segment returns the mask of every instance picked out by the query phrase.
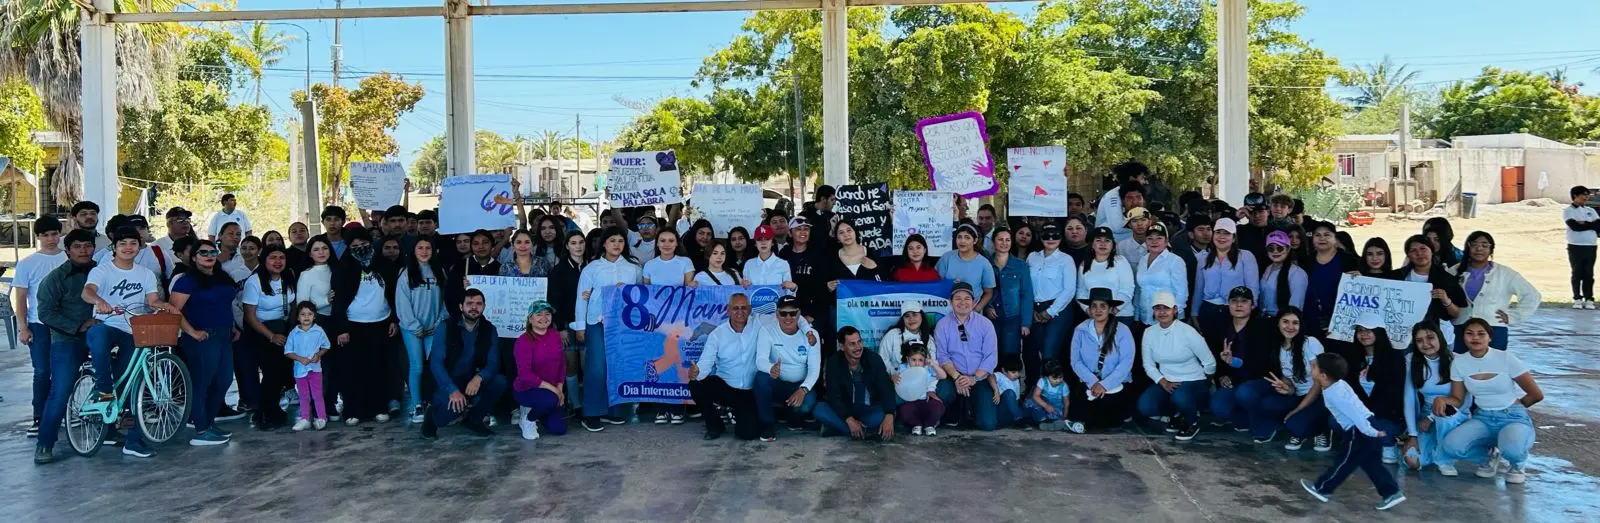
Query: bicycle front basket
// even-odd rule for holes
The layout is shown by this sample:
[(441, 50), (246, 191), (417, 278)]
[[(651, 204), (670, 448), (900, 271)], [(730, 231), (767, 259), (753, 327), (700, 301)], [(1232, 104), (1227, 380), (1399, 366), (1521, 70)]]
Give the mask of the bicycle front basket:
[(163, 313), (134, 316), (129, 318), (135, 346), (140, 347), (169, 346), (176, 346), (181, 328), (181, 315)]

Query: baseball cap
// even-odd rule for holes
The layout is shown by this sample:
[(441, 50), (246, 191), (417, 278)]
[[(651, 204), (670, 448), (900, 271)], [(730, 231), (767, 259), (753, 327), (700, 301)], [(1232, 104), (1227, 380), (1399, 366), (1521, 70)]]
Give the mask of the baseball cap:
[(780, 309), (789, 308), (796, 309), (800, 308), (798, 301), (794, 296), (782, 296), (777, 302), (776, 308)]
[(1168, 232), (1166, 226), (1158, 223), (1152, 225), (1147, 229), (1146, 234), (1147, 238), (1151, 235), (1158, 235), (1164, 237), (1168, 237)]
[(966, 282), (957, 282), (952, 286), (951, 296), (954, 297), (956, 293), (964, 292), (968, 294), (972, 297), (976, 296), (972, 285)]
[(1237, 286), (1230, 291), (1229, 296), (1229, 300), (1240, 299), (1254, 301), (1254, 292), (1246, 286)]
[(527, 314), (531, 315), (542, 311), (553, 310), (553, 308), (549, 302), (542, 300), (538, 300), (530, 303)]
[(1050, 223), (1043, 226), (1040, 230), (1040, 239), (1048, 239), (1057, 240), (1062, 239), (1063, 234), (1060, 226), (1054, 223)]
[(912, 299), (903, 300), (900, 310), (901, 315), (912, 313), (920, 313), (924, 311), (919, 301)]
[(789, 221), (788, 227), (791, 229), (802, 228), (810, 228), (811, 225), (805, 216), (797, 216)]
[(193, 213), (182, 207), (175, 206), (167, 210), (164, 217), (168, 219), (179, 218), (192, 218)]
[(1283, 231), (1277, 231), (1275, 230), (1268, 234), (1266, 240), (1266, 245), (1278, 245), (1287, 247), (1291, 245), (1291, 240), (1288, 234)]
[(136, 215), (128, 215), (124, 218), (123, 225), (138, 228), (150, 228), (147, 220), (144, 216), (135, 214)]
[(1137, 219), (1150, 219), (1150, 213), (1143, 207), (1135, 207), (1126, 211), (1125, 216), (1125, 223), (1131, 222)]
[(1089, 239), (1091, 241), (1103, 237), (1115, 241), (1115, 234), (1107, 227), (1097, 227), (1092, 230)]
[(1251, 208), (1263, 208), (1266, 204), (1266, 197), (1261, 193), (1257, 192), (1253, 192), (1245, 195), (1243, 202), (1244, 207)]
[(1152, 306), (1162, 306), (1171, 308), (1175, 308), (1177, 304), (1174, 294), (1171, 291), (1163, 290), (1157, 292), (1152, 299)]
[(1237, 224), (1235, 220), (1231, 218), (1220, 218), (1215, 223), (1213, 227), (1213, 232), (1220, 232), (1225, 231), (1231, 234), (1237, 234)]
[(775, 236), (773, 229), (768, 225), (763, 224), (758, 226), (755, 230), (753, 235), (753, 239), (758, 240), (772, 240)]

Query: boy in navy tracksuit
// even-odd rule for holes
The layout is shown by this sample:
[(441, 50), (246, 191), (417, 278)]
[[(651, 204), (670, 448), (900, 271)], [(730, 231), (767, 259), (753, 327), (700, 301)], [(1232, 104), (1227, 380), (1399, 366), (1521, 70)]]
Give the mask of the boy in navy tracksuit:
[(1315, 483), (1304, 479), (1300, 481), (1303, 488), (1320, 501), (1327, 502), (1332, 492), (1358, 468), (1364, 470), (1382, 498), (1376, 506), (1377, 510), (1387, 510), (1406, 500), (1389, 470), (1381, 462), (1382, 442), (1387, 435), (1373, 426), (1373, 415), (1360, 400), (1349, 385), (1342, 379), (1348, 371), (1348, 365), (1341, 355), (1331, 353), (1324, 353), (1317, 356), (1311, 369), (1326, 406), (1344, 433), (1340, 439), (1345, 447), (1336, 454), (1336, 464), (1319, 477)]

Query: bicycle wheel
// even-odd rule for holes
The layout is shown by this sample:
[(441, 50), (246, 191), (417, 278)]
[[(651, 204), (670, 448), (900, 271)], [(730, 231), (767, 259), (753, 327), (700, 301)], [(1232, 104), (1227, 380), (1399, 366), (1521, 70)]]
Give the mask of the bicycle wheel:
[(83, 457), (94, 456), (103, 445), (108, 428), (101, 414), (84, 415), (82, 411), (82, 405), (89, 403), (94, 394), (94, 377), (88, 373), (77, 378), (67, 402), (64, 424), (68, 440), (74, 451)]
[(137, 422), (146, 439), (156, 444), (163, 443), (170, 439), (183, 428), (189, 414), (191, 391), (191, 384), (186, 367), (180, 359), (170, 354), (158, 354), (151, 359), (135, 394), (135, 413)]

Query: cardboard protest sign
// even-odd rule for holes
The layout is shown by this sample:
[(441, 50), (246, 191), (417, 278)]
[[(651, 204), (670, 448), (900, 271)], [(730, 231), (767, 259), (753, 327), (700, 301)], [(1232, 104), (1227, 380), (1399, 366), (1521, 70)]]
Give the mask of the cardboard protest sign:
[(923, 119), (916, 124), (915, 130), (922, 147), (932, 189), (958, 194), (970, 198), (995, 194), (998, 190), (998, 184), (994, 174), (994, 165), (987, 146), (988, 137), (984, 119), (981, 113), (965, 112), (952, 115)]
[(536, 301), (547, 300), (547, 278), (472, 275), (467, 277), (470, 288), (481, 290), (485, 294), (486, 306), (484, 316), (495, 326), (500, 338), (518, 338), (524, 333), (529, 306)]
[(501, 174), (493, 175), (482, 174), (449, 177), (442, 181), (439, 204), (439, 234), (454, 234), (469, 233), (479, 229), (494, 230), (515, 227), (517, 223), (514, 203), (511, 199), (509, 175)]
[(612, 158), (605, 180), (609, 202), (612, 208), (632, 207), (683, 202), (681, 183), (681, 173), (678, 168), (675, 151), (657, 151), (616, 153)]
[(401, 164), (393, 162), (385, 163), (355, 162), (350, 164), (350, 187), (358, 205), (363, 209), (376, 210), (383, 210), (391, 206), (400, 204), (404, 193), (405, 171)]
[(894, 243), (892, 247), (893, 252), (902, 252), (906, 239), (912, 234), (920, 234), (925, 237), (929, 247), (929, 256), (941, 256), (953, 248), (953, 226), (954, 208), (953, 197), (949, 193), (938, 191), (897, 191), (893, 193), (893, 205)]
[(1398, 348), (1405, 347), (1410, 343), (1412, 327), (1423, 319), (1430, 304), (1432, 287), (1429, 283), (1389, 280), (1365, 276), (1344, 275), (1341, 280), (1333, 312), (1328, 326), (1329, 338), (1342, 341), (1354, 341), (1355, 324), (1364, 317), (1376, 317), (1381, 319), (1394, 346)]
[(1064, 148), (1059, 146), (1012, 148), (1007, 150), (1007, 163), (1010, 168), (1008, 190), (1009, 216), (1063, 217), (1067, 215), (1068, 184), (1064, 171), (1066, 156)]
[(604, 318), (607, 398), (609, 405), (639, 402), (664, 403), (684, 403), (690, 399), (688, 368), (698, 359), (709, 335), (727, 319), (726, 306), (731, 295), (741, 293), (749, 297), (752, 309), (751, 328), (757, 328), (759, 315), (770, 315), (776, 312), (776, 302), (783, 294), (778, 286), (667, 286), (635, 284), (598, 289), (607, 307)]
[(754, 184), (695, 184), (693, 195), (694, 209), (698, 211), (699, 215), (711, 222), (715, 237), (726, 238), (733, 227), (744, 227), (747, 233), (753, 234), (754, 229), (761, 223), (763, 200), (761, 186)]
[(865, 247), (869, 255), (881, 257), (893, 254), (893, 233), (890, 220), (891, 216), (890, 210), (889, 191), (886, 184), (874, 184), (872, 185), (845, 185), (838, 188), (836, 193), (837, 199), (834, 210), (843, 220), (851, 224), (857, 233), (857, 241)]

